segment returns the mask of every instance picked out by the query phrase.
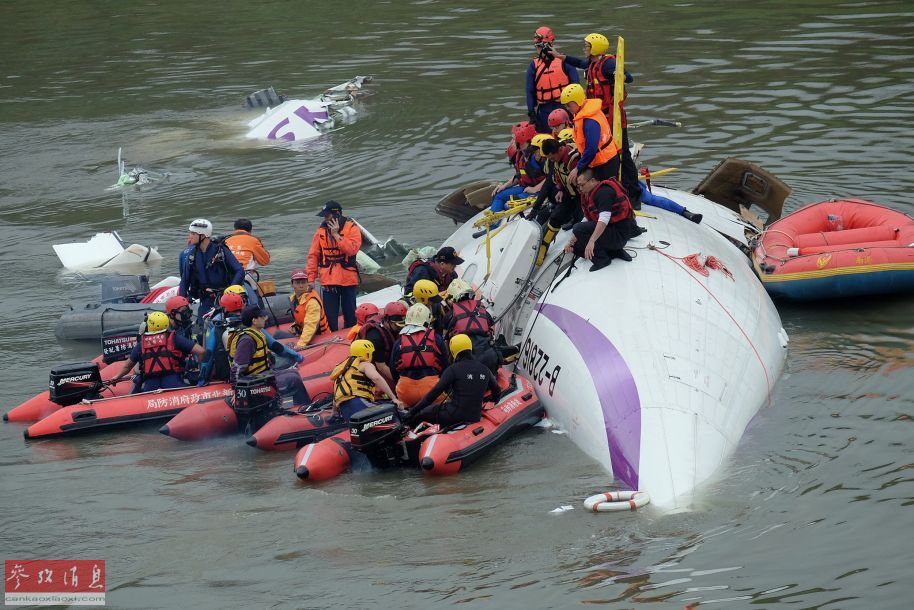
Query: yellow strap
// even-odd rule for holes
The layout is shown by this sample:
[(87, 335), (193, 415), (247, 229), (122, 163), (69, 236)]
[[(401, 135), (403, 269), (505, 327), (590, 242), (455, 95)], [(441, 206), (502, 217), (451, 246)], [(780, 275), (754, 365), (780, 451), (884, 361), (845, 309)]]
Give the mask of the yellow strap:
[(618, 39), (616, 57), (613, 103), (613, 122), (612, 129), (614, 142), (620, 151), (622, 147), (622, 121), (620, 107), (624, 94), (624, 84), (625, 80), (624, 69), (624, 39), (620, 36)]
[(524, 199), (516, 200), (513, 206), (506, 210), (499, 212), (492, 212), (488, 209), (483, 216), (473, 224), (473, 228), (482, 228), (494, 223), (498, 220), (518, 214), (530, 208), (536, 200), (536, 196), (531, 196)]

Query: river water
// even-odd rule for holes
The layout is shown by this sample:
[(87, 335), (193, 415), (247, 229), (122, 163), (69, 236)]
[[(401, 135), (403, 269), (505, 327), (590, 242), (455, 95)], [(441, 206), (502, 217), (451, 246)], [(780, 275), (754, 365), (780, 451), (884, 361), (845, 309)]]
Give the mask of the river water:
[[(912, 213), (914, 182), (914, 8), (909, 2), (761, 1), (751, 3), (675, 2), (570, 5), (562, 14), (543, 3), (409, 2), (295, 3), (287, 2), (147, 3), (6, 0), (0, 7), (0, 263), (3, 270), (1, 385), (5, 411), (44, 387), (50, 364), (90, 357), (98, 347), (55, 341), (52, 326), (68, 302), (97, 300), (97, 278), (63, 273), (50, 246), (116, 228), (127, 241), (158, 245), (165, 258), (152, 279), (173, 273), (190, 218), (208, 217), (224, 232), (238, 216), (248, 216), (275, 257), (268, 274), (280, 279), (303, 260), (323, 200), (335, 198), (374, 233), (416, 245), (441, 243), (454, 226), (431, 209), (444, 194), (472, 179), (508, 177), (502, 156), (510, 124), (524, 118), (523, 80), (535, 27), (550, 24), (566, 52), (579, 53), (579, 40), (593, 29), (625, 37), (628, 65), (636, 79), (628, 98), (629, 117), (679, 119), (684, 127), (632, 130), (650, 168), (680, 167), (666, 182), (688, 190), (727, 155), (748, 159), (770, 169), (794, 188), (786, 208), (833, 197), (857, 195)], [(909, 297), (779, 308), (792, 343), (787, 367), (770, 405), (753, 420), (734, 457), (691, 512), (594, 515), (582, 510), (581, 499), (608, 487), (607, 477), (562, 435), (541, 428), (519, 437), (461, 476), (433, 481), (413, 472), (357, 473), (317, 487), (301, 486), (292, 474), (291, 455), (261, 455), (233, 439), (184, 445), (148, 430), (24, 444), (21, 425), (0, 425), (0, 554), (4, 558), (105, 559), (111, 607), (418, 607), (561, 608), (592, 604), (613, 607), (908, 608), (914, 591), (909, 571), (914, 558), (911, 422), (914, 387), (914, 308)], [(314, 142), (292, 146), (245, 142), (243, 96), (266, 86), (305, 98), (359, 73), (376, 77), (358, 121)], [(115, 182), (118, 146), (130, 163), (170, 174), (168, 181), (124, 193), (105, 189)]]

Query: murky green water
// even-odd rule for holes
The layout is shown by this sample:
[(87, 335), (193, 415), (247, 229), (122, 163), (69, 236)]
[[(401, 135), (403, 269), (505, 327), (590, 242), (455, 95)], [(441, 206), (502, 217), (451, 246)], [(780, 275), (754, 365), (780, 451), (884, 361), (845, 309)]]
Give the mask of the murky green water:
[[(275, 258), (270, 270), (278, 279), (303, 260), (321, 202), (333, 196), (377, 235), (416, 244), (440, 243), (454, 226), (430, 211), (438, 198), (470, 179), (507, 176), (501, 157), (510, 124), (523, 118), (523, 79), (532, 31), (543, 22), (553, 27), (566, 51), (592, 29), (625, 36), (629, 66), (637, 78), (628, 101), (630, 117), (680, 119), (682, 129), (645, 128), (631, 135), (647, 144), (643, 158), (651, 168), (680, 167), (668, 183), (689, 189), (726, 155), (749, 159), (773, 171), (795, 188), (787, 207), (852, 194), (913, 213), (914, 9), (906, 2), (803, 2), (568, 5), (421, 2), (325, 4), (284, 2), (158, 3), (7, 2), (0, 5), (0, 226), (5, 341), (0, 349), (0, 382), (6, 410), (43, 388), (50, 363), (84, 358), (98, 348), (55, 342), (51, 328), (67, 302), (95, 299), (97, 281), (62, 272), (50, 246), (116, 228), (126, 240), (158, 245), (166, 258), (153, 279), (173, 273), (189, 219), (204, 215), (225, 231), (236, 217), (248, 215)], [(462, 476), (433, 481), (409, 472), (352, 475), (316, 488), (300, 486), (291, 472), (291, 456), (260, 455), (233, 439), (188, 446), (147, 431), (24, 444), (20, 425), (0, 425), (0, 549), (4, 558), (100, 558), (108, 561), (108, 604), (114, 607), (430, 607), (466, 602), (472, 607), (684, 607), (907, 608), (913, 593), (911, 402), (914, 391), (914, 309), (910, 297), (780, 309), (792, 341), (788, 368), (771, 405), (752, 422), (733, 461), (693, 513), (590, 515), (581, 509), (581, 499), (608, 486), (605, 476), (562, 436), (541, 429), (517, 439)], [(245, 142), (242, 97), (271, 83), (286, 95), (309, 96), (360, 73), (377, 79), (359, 120), (320, 140), (295, 147)], [(125, 195), (105, 189), (116, 181), (116, 148), (123, 147), (129, 163), (171, 174), (169, 180)], [(557, 516), (549, 511), (565, 503), (577, 509)]]

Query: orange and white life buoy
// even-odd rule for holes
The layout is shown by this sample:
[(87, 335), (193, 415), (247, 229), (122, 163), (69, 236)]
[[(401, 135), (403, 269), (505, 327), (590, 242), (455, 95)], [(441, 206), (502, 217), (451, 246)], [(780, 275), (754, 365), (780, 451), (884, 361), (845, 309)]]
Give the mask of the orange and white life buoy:
[(636, 491), (611, 491), (591, 496), (584, 500), (585, 509), (595, 512), (633, 511), (650, 503), (650, 497), (646, 492)]

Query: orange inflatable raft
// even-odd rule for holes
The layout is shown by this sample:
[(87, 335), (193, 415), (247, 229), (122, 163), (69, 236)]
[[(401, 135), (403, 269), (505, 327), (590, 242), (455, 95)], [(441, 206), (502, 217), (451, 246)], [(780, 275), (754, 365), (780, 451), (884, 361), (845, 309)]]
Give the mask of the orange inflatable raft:
[(294, 471), (299, 478), (315, 482), (333, 478), (345, 472), (356, 457), (364, 456), (373, 467), (381, 468), (406, 465), (419, 466), (426, 474), (437, 475), (454, 474), (475, 461), (514, 433), (533, 425), (542, 418), (544, 411), (530, 382), (503, 369), (499, 373), (499, 381), (505, 390), (498, 404), (485, 403), (481, 421), (444, 429), (424, 423), (410, 430), (401, 423), (395, 405), (383, 403), (356, 413), (350, 421), (349, 428), (323, 440), (303, 446), (295, 456)]
[[(169, 420), (189, 407), (197, 407), (197, 417), (190, 417), (184, 428), (189, 438), (203, 438), (221, 434), (225, 428), (222, 416), (235, 415), (226, 400), (232, 397), (233, 391), (231, 384), (218, 382), (203, 386), (193, 386), (84, 401), (60, 408), (29, 427), (24, 433), (26, 439), (90, 432), (119, 427)], [(326, 344), (304, 352), (305, 360), (296, 367), (310, 395), (315, 397), (330, 391), (331, 385), (328, 375), (343, 357), (340, 353), (348, 351), (348, 344), (333, 336)]]
[(755, 248), (753, 260), (756, 271), (768, 292), (774, 297), (800, 301), (909, 292), (914, 291), (914, 219), (903, 213), (861, 199), (846, 199), (811, 204), (773, 223), (761, 235)]

